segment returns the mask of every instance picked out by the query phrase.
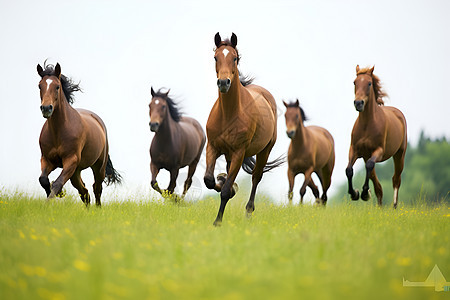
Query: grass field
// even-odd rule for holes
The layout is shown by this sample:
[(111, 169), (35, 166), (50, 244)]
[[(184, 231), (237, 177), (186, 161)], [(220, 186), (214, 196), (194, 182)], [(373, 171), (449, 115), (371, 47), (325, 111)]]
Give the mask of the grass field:
[(450, 282), (450, 206), (447, 202), (431, 207), (419, 204), (413, 207), (401, 206), (395, 211), (390, 207), (379, 209), (371, 203), (350, 203), (326, 207), (274, 205), (269, 201), (257, 197), (255, 214), (250, 220), (244, 217), (245, 199), (238, 194), (229, 204), (225, 213), (223, 227), (217, 228), (212, 226), (219, 204), (218, 196), (193, 203), (176, 204), (136, 197), (119, 202), (109, 202), (100, 209), (95, 207), (86, 210), (79, 199), (70, 196), (49, 202), (41, 198), (2, 191), (0, 201), (0, 299), (301, 299), (448, 299), (450, 292), (435, 292), (434, 288), (402, 287), (402, 279), (424, 281), (436, 263)]

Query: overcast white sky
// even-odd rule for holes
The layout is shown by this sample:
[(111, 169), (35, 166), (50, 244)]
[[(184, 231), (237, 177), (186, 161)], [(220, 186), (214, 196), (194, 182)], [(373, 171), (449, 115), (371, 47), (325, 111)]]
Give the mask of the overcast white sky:
[[(336, 146), (336, 162), (331, 190), (344, 181), (351, 130), (357, 114), (353, 106), (353, 83), (356, 65), (366, 66), (375, 64), (375, 72), (381, 79), (390, 98), (385, 102), (402, 110), (407, 118), (409, 141), (416, 144), (421, 128), (431, 137), (450, 136), (448, 121), (450, 106), (448, 87), (450, 80), (450, 2), (445, 0), (401, 1), (384, 0), (374, 1), (137, 1), (1, 1), (0, 8), (0, 55), (3, 64), (0, 73), (0, 186), (44, 193), (39, 185), (40, 163), (39, 135), (45, 119), (41, 116), (36, 65), (46, 59), (53, 64), (60, 63), (64, 74), (80, 82), (85, 93), (77, 93), (74, 106), (89, 109), (100, 115), (107, 125), (112, 160), (116, 168), (124, 174), (125, 184), (119, 190), (105, 188), (106, 195), (120, 190), (132, 193), (137, 186), (144, 194), (150, 190), (149, 147), (153, 135), (149, 130), (148, 106), (151, 86), (171, 88), (172, 94), (179, 100), (185, 114), (194, 117), (204, 126), (217, 94), (216, 79), (213, 56), (214, 34), (219, 31), (223, 37), (236, 33), (241, 57), (240, 70), (255, 77), (255, 83), (266, 88), (274, 95), (279, 107), (278, 140), (271, 155), (273, 159), (286, 152), (290, 141), (285, 134), (284, 108), (281, 101), (299, 99), (312, 124), (326, 127), (334, 137)], [(264, 176), (259, 188), (284, 199), (288, 186), (285, 166)], [(195, 176), (203, 185), (204, 163), (203, 158)], [(88, 170), (83, 176), (91, 192), (92, 178)], [(303, 179), (299, 175), (295, 187), (296, 199)], [(241, 174), (240, 179), (250, 181), (250, 176)], [(167, 184), (167, 177), (160, 175), (162, 184)], [(51, 174), (53, 179), (60, 175), (58, 171)]]

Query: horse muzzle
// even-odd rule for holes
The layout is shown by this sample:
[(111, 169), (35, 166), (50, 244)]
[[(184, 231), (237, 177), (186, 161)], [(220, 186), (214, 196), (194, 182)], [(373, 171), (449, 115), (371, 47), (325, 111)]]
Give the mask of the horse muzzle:
[(149, 124), (150, 128), (151, 131), (156, 133), (156, 131), (157, 133), (160, 125), (158, 122), (153, 122), (155, 123), (150, 122)]
[(54, 109), (53, 106), (54, 105), (46, 105), (48, 106), (41, 105), (40, 107), (42, 114), (44, 118), (48, 118), (51, 117), (52, 114)]
[(231, 84), (231, 81), (228, 77), (227, 79), (218, 79), (217, 81), (217, 85), (221, 93), (227, 93), (230, 88)]
[(358, 112), (362, 112), (364, 109), (364, 100), (355, 100), (354, 103), (355, 108)]
[(292, 139), (295, 137), (295, 130), (287, 130), (286, 133), (289, 138)]

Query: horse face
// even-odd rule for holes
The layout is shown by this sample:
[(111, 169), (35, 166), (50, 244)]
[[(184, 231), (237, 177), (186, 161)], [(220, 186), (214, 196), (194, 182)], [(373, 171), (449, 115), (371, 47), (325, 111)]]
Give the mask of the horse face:
[(229, 44), (227, 43), (223, 43), (219, 33), (215, 34), (215, 43), (217, 48), (215, 52), (214, 58), (216, 62), (217, 85), (221, 93), (227, 93), (230, 87), (235, 73), (239, 71), (237, 69), (238, 59), (238, 55), (236, 50), (237, 40), (237, 36), (233, 33)]
[[(370, 93), (374, 92), (373, 91), (373, 85), (371, 73), (366, 73), (364, 74), (357, 74), (357, 76), (354, 82), (355, 88), (355, 96), (354, 105), (357, 111), (360, 112), (364, 111), (364, 109), (369, 99)], [(359, 70), (359, 65), (357, 68), (357, 73)]]
[(289, 138), (293, 139), (295, 136), (296, 131), (299, 125), (300, 125), (301, 115), (300, 107), (298, 106), (293, 106), (289, 105), (283, 101), (283, 102), (287, 109), (285, 114), (286, 126), (286, 133)]
[(166, 114), (167, 106), (167, 104), (165, 100), (159, 97), (153, 97), (149, 105), (149, 109), (150, 121), (149, 125), (152, 132), (158, 132), (159, 127), (162, 123)]
[(37, 69), (38, 73), (41, 77), (39, 84), (41, 103), (40, 109), (44, 118), (50, 118), (58, 104), (58, 99), (62, 90), (60, 81), (61, 69), (58, 63), (55, 68), (55, 75), (48, 76), (50, 75), (43, 76), (43, 71), (42, 67), (38, 64)]

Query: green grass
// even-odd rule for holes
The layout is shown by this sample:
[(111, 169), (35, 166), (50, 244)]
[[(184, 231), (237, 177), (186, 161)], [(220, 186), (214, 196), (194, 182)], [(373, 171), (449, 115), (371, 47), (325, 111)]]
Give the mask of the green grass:
[(300, 299), (437, 299), (450, 296), (449, 292), (435, 292), (433, 288), (409, 288), (401, 286), (403, 277), (411, 281), (424, 281), (436, 263), (450, 282), (450, 207), (447, 202), (437, 206), (400, 206), (395, 212), (390, 206), (380, 209), (369, 203), (360, 204), (348, 203), (326, 207), (276, 205), (257, 197), (255, 215), (249, 220), (244, 215), (245, 199), (238, 194), (227, 206), (222, 227), (216, 228), (212, 226), (219, 204), (218, 197), (179, 205), (145, 198), (107, 203), (100, 209), (95, 207), (86, 210), (78, 198), (70, 196), (49, 202), (41, 198), (0, 191), (0, 299)]

